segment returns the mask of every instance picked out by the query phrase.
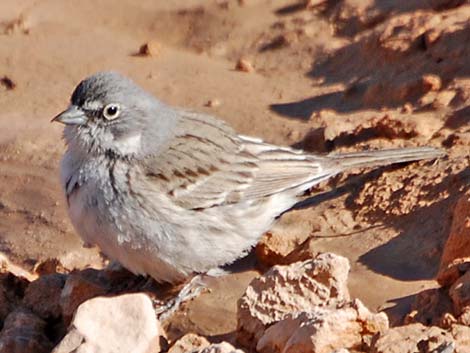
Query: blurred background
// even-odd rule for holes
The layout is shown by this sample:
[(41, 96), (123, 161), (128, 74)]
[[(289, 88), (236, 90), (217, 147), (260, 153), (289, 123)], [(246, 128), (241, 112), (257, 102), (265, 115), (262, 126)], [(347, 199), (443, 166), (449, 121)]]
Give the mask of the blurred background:
[[(421, 163), (366, 173), (343, 187), (346, 176), (338, 177), (320, 190), (327, 192), (307, 207), (285, 214), (257, 248), (256, 257), (261, 267), (283, 262), (287, 255), (300, 247), (314, 251), (332, 251), (349, 258), (352, 264), (350, 291), (373, 309), (390, 307), (402, 313), (409, 309), (414, 293), (436, 286), (435, 279), (445, 241), (450, 231), (453, 205), (469, 184), (468, 158), (470, 107), (470, 5), (464, 0), (419, 0), (397, 1), (375, 0), (180, 0), (176, 1), (156, 0), (1, 0), (0, 5), (0, 250), (10, 261), (29, 271), (46, 259), (58, 258), (66, 269), (104, 266), (96, 249), (83, 249), (68, 220), (59, 184), (58, 167), (63, 148), (60, 125), (48, 122), (67, 105), (72, 90), (83, 77), (101, 70), (115, 70), (125, 74), (167, 103), (213, 114), (229, 122), (238, 132), (259, 137), (273, 143), (293, 146), (315, 152), (348, 151), (373, 148), (431, 145), (446, 148), (450, 158), (434, 163)], [(219, 279), (212, 294), (190, 304), (184, 322), (204, 334), (224, 334), (235, 329), (235, 302), (256, 272), (249, 271)], [(341, 186), (336, 192), (328, 192), (332, 186)]]

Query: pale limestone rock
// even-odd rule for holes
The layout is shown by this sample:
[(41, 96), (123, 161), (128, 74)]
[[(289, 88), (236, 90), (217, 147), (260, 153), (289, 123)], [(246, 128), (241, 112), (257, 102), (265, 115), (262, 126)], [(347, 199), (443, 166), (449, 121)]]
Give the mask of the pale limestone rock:
[(321, 353), (328, 353), (336, 349), (353, 346), (361, 341), (360, 330), (361, 326), (356, 320), (356, 314), (353, 309), (339, 310), (319, 308), (314, 311), (309, 313), (305, 312), (300, 313), (297, 317), (289, 317), (275, 324), (266, 330), (264, 335), (259, 340), (256, 348), (259, 353), (308, 353), (312, 352)]
[(470, 327), (456, 324), (451, 327), (451, 332), (453, 337), (455, 341), (455, 349), (454, 353), (465, 353), (470, 352)]
[(128, 294), (115, 297), (99, 297), (88, 300), (79, 306), (73, 319), (69, 332), (58, 346), (54, 349), (53, 353), (67, 353), (71, 352), (90, 353), (156, 353), (160, 352), (160, 339), (164, 334), (159, 322), (156, 318), (151, 299), (145, 294), (140, 293), (136, 294)]
[(359, 347), (363, 341), (363, 336), (371, 336), (379, 332), (385, 332), (388, 328), (388, 318), (384, 313), (372, 314), (359, 300), (355, 300), (338, 309), (317, 307), (311, 311), (290, 314), (283, 320), (268, 328), (258, 342), (256, 349), (261, 353), (327, 353), (344, 348), (352, 348)]
[(254, 345), (263, 334), (266, 327), (285, 318), (291, 312), (309, 311), (318, 306), (335, 308), (339, 305), (349, 300), (349, 292), (347, 286), (347, 280), (350, 267), (347, 259), (334, 254), (325, 253), (319, 255), (314, 259), (294, 263), (288, 266), (275, 266), (262, 276), (253, 280), (238, 303), (238, 339), (242, 344), (249, 346)]
[(188, 333), (179, 339), (173, 344), (168, 353), (183, 353), (195, 351), (203, 349), (209, 346), (210, 344), (206, 338), (193, 333)]
[(0, 254), (0, 272), (7, 273), (5, 272), (9, 272), (11, 273), (17, 277), (25, 278), (29, 281), (34, 281), (37, 277), (37, 275), (30, 272), (17, 265), (16, 265), (11, 262), (10, 261), (5, 254), (1, 253)]
[(384, 333), (372, 343), (371, 353), (394, 353), (417, 352), (439, 352), (439, 350), (454, 344), (454, 339), (450, 333), (440, 328), (434, 326), (430, 327), (425, 326), (419, 323), (392, 328)]
[(217, 344), (213, 344), (197, 352), (198, 353), (244, 353), (241, 349), (237, 349), (230, 344), (226, 342), (222, 342)]

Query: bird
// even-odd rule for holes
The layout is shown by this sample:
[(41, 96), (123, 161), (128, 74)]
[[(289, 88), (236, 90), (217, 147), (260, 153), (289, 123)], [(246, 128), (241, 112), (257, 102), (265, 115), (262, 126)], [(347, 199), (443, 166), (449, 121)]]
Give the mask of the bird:
[(61, 181), (71, 222), (86, 246), (98, 246), (102, 253), (137, 275), (149, 276), (160, 283), (182, 283), (192, 276), (216, 270), (241, 258), (249, 252), (280, 214), (292, 208), (306, 191), (323, 181), (353, 168), (372, 168), (398, 163), (440, 158), (444, 151), (433, 147), (402, 148), (319, 155), (288, 147), (273, 145), (260, 139), (239, 134), (225, 122), (210, 115), (170, 106), (159, 100), (128, 78), (116, 72), (99, 72), (82, 80), (73, 91), (68, 108), (51, 120), (65, 124), (63, 133), (66, 149), (61, 162)]

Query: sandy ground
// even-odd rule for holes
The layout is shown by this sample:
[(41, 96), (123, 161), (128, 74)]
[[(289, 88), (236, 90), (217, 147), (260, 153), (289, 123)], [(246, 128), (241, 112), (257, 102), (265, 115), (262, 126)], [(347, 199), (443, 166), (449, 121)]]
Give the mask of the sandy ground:
[[(68, 269), (104, 265), (96, 249), (84, 249), (69, 223), (58, 180), (58, 166), (63, 147), (60, 125), (48, 123), (52, 117), (67, 106), (69, 96), (76, 84), (87, 75), (102, 70), (116, 70), (127, 75), (165, 102), (214, 114), (232, 124), (240, 133), (257, 136), (276, 144), (291, 145), (319, 152), (422, 145), (444, 147), (449, 155), (442, 160), (354, 173), (353, 179), (342, 176), (319, 188), (308, 206), (283, 215), (271, 233), (284, 240), (290, 250), (306, 242), (317, 251), (331, 251), (348, 257), (352, 264), (350, 291), (373, 309), (385, 308), (393, 320), (407, 311), (415, 293), (436, 285), (433, 279), (449, 229), (453, 204), (469, 181), (468, 162), (469, 79), (470, 7), (454, 1), (397, 1), (394, 6), (385, 1), (352, 1), (328, 2), (312, 9), (288, 0), (203, 1), (109, 0), (2, 0), (0, 10), (0, 250), (14, 262), (30, 270), (42, 260), (56, 256)], [(201, 296), (177, 314), (172, 325), (175, 332), (190, 330), (216, 337), (228, 335), (235, 329), (236, 301), (256, 271), (251, 270), (214, 280), (212, 292)], [(247, 73), (235, 69), (236, 60), (243, 57), (253, 64), (254, 72)], [(150, 41), (159, 51), (153, 56), (138, 55), (140, 46)]]

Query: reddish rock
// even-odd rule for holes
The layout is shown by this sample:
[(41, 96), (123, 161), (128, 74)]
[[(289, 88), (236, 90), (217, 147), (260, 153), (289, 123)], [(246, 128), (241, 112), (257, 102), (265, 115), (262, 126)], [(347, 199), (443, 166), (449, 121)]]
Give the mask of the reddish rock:
[[(284, 232), (273, 231), (271, 232), (267, 232), (258, 243), (255, 249), (257, 258), (260, 263), (267, 267), (271, 267), (279, 264), (284, 265), (313, 258), (318, 252), (309, 252), (310, 249), (308, 245), (304, 245), (307, 241), (303, 238), (299, 238), (298, 234), (287, 234)], [(302, 251), (302, 255), (297, 254)]]
[(45, 334), (46, 326), (46, 322), (41, 319), (31, 312), (24, 309), (17, 309), (9, 314), (4, 323), (3, 329), (0, 335), (0, 353), (49, 353), (52, 348), (52, 344)]
[(431, 325), (442, 326), (447, 321), (446, 327), (449, 327), (453, 319), (448, 315), (452, 315), (453, 311), (453, 304), (448, 294), (448, 290), (445, 288), (435, 288), (423, 291), (417, 294), (411, 308), (411, 312), (405, 319), (405, 323), (421, 323), (425, 325)]
[(204, 105), (207, 107), (213, 108), (218, 107), (221, 105), (221, 101), (219, 99), (215, 98), (213, 99), (211, 99), (207, 101)]
[(65, 322), (68, 323), (71, 319), (78, 306), (87, 300), (107, 293), (108, 289), (108, 283), (103, 279), (101, 271), (90, 269), (82, 271), (78, 271), (69, 275), (62, 290), (60, 300), (60, 305), (62, 310), (62, 314)]
[(235, 68), (236, 70), (248, 73), (250, 73), (254, 71), (254, 68), (252, 64), (249, 60), (244, 58), (240, 58), (237, 62), (235, 66)]
[(152, 40), (142, 45), (139, 49), (139, 55), (144, 56), (156, 57), (160, 55), (162, 51), (162, 46), (159, 42)]
[(436, 75), (430, 74), (426, 75), (423, 75), (422, 80), (425, 91), (437, 91), (441, 89), (442, 87), (442, 82), (440, 77)]
[(453, 212), (453, 219), (449, 236), (445, 245), (441, 259), (440, 268), (437, 277), (439, 284), (443, 286), (450, 286), (470, 268), (470, 193), (468, 192), (461, 196), (457, 202)]
[(23, 304), (43, 319), (47, 319), (51, 318), (54, 319), (58, 318), (62, 315), (62, 311), (60, 303), (61, 297), (61, 293), (66, 281), (66, 276), (61, 274), (55, 274), (45, 275), (30, 283), (25, 292), (25, 295), (23, 299)]
[(464, 275), (458, 278), (452, 285), (449, 290), (449, 295), (453, 302), (454, 306), (454, 310), (457, 315), (462, 314), (464, 308), (470, 306), (470, 271), (467, 271)]
[(2, 323), (11, 311), (13, 311), (20, 303), (24, 295), (26, 289), (28, 285), (28, 281), (24, 278), (18, 277), (13, 274), (9, 272), (4, 273), (0, 273), (0, 323)]
[(62, 264), (59, 259), (53, 258), (52, 258), (41, 262), (37, 263), (34, 268), (34, 272), (39, 275), (43, 276), (44, 275), (59, 273), (66, 273), (67, 271)]

